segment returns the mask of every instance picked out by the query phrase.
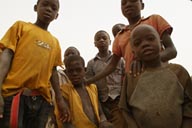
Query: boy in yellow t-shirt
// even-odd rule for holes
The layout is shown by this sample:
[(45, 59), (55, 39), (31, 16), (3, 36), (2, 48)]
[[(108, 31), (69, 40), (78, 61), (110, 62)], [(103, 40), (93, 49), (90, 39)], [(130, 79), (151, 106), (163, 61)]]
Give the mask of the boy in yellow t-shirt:
[(58, 81), (58, 77), (57, 73), (56, 66), (62, 65), (61, 56), (61, 51), (58, 40), (47, 30), (49, 25), (53, 20), (57, 18), (59, 9), (59, 0), (38, 0), (33, 9), (37, 12), (37, 19), (35, 23), (20, 21), (15, 22), (9, 29), (3, 37), (0, 42), (0, 46), (3, 51), (1, 55), (0, 68), (0, 126), (3, 128), (25, 127), (28, 128), (36, 127), (41, 128), (45, 128), (46, 123), (48, 119), (49, 115), (53, 113), (53, 108), (50, 90), (51, 84), (55, 92), (57, 104), (60, 112), (61, 118), (64, 121), (69, 118), (64, 116), (64, 115), (69, 113), (65, 106), (64, 101), (61, 94)]
[(112, 128), (112, 124), (107, 121), (99, 102), (97, 88), (95, 84), (86, 85), (84, 84), (85, 70), (85, 65), (84, 60), (81, 56), (77, 55), (68, 56), (65, 60), (66, 71), (67, 75), (71, 82), (66, 84), (62, 86), (62, 93), (64, 97), (65, 101), (68, 106), (70, 110), (71, 123), (64, 123), (64, 127), (67, 125), (71, 125), (75, 128), (85, 128), (83, 127), (90, 128)]

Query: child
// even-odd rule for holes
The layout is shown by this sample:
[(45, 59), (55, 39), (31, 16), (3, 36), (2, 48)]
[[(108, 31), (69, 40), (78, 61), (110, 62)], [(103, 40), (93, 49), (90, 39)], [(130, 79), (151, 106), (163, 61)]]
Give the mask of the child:
[[(80, 55), (80, 53), (78, 49), (72, 46), (70, 47), (69, 47), (65, 50), (64, 54), (64, 58), (63, 62), (64, 64), (65, 58), (67, 58), (68, 56), (75, 55)], [(70, 82), (69, 81), (68, 77), (67, 77), (63, 66), (63, 69), (59, 69), (58, 71), (59, 81), (60, 85)]]
[(192, 83), (189, 75), (185, 68), (180, 65), (176, 64), (162, 64), (161, 57), (161, 44), (159, 35), (157, 31), (151, 26), (146, 24), (142, 24), (134, 28), (130, 36), (130, 41), (133, 53), (138, 59), (144, 63), (145, 67), (145, 71), (141, 73), (138, 77), (134, 77), (129, 74), (125, 77), (119, 105), (123, 112), (124, 117), (127, 121), (129, 128), (192, 128)]
[(93, 84), (87, 85), (84, 84), (85, 70), (85, 66), (83, 58), (78, 55), (74, 55), (66, 58), (65, 62), (66, 70), (67, 75), (71, 82), (64, 85), (62, 85), (62, 90), (64, 98), (66, 102), (69, 106), (70, 112), (71, 112), (72, 124), (75, 128), (85, 128), (83, 127), (90, 128), (98, 128), (96, 127), (103, 128), (111, 128), (112, 126), (108, 121), (107, 123), (106, 118), (99, 104), (97, 89), (96, 85)]
[[(96, 86), (97, 85), (99, 97), (100, 103), (101, 101), (102, 108), (108, 120), (108, 121), (112, 122), (115, 128), (117, 127), (120, 128), (124, 126), (125, 125), (122, 118), (122, 114), (119, 109), (118, 107), (119, 97), (120, 99), (120, 94), (122, 83), (123, 78), (124, 74), (124, 63), (123, 59), (121, 60), (120, 60), (117, 66), (115, 71), (109, 75), (107, 77), (95, 82)], [(112, 54), (110, 50), (109, 51), (109, 46), (111, 42), (109, 34), (105, 31), (101, 30), (97, 32), (96, 33), (94, 37), (94, 42), (95, 46), (98, 50), (98, 52), (96, 56), (92, 59), (88, 61), (88, 63), (86, 73), (86, 77), (88, 78), (92, 77), (101, 71), (104, 70), (108, 63), (110, 62)]]
[[(61, 86), (67, 83), (70, 83), (70, 81), (66, 74), (66, 70), (63, 68), (64, 69), (60, 69), (58, 70), (59, 82), (60, 86)], [(70, 56), (75, 55), (80, 55), (80, 53), (78, 49), (72, 46), (70, 47), (69, 47), (65, 50), (64, 54), (64, 58), (63, 62), (64, 64), (65, 59)], [(57, 106), (55, 110), (55, 111), (57, 123), (58, 128), (62, 128), (63, 127), (62, 125), (62, 121), (59, 120), (59, 112)]]
[(121, 23), (120, 23), (115, 24), (112, 28), (112, 33), (115, 38), (116, 36), (126, 25)]
[(104, 70), (96, 76), (95, 76), (85, 82), (90, 83), (99, 79), (100, 79), (114, 71), (118, 63), (122, 56), (124, 58), (126, 65), (125, 64), (126, 70), (126, 72), (132, 71), (134, 75), (139, 75), (143, 66), (139, 66), (140, 64), (136, 57), (133, 56), (129, 41), (131, 32), (133, 28), (140, 24), (148, 24), (153, 26), (158, 32), (161, 38), (162, 49), (161, 56), (161, 60), (162, 62), (166, 62), (176, 57), (177, 52), (171, 39), (170, 35), (172, 31), (172, 27), (168, 24), (166, 20), (164, 19), (159, 15), (152, 15), (146, 18), (141, 17), (141, 10), (144, 9), (144, 3), (140, 0), (121, 0), (121, 7), (123, 15), (128, 19), (129, 25), (124, 28), (116, 37), (113, 43), (113, 47), (112, 49), (113, 55), (111, 61), (108, 65), (105, 70)]
[(53, 20), (57, 18), (59, 9), (59, 0), (38, 0), (36, 6), (35, 4), (34, 9), (37, 13), (37, 19), (35, 23), (31, 23), (22, 21), (18, 21), (9, 29), (0, 42), (0, 45), (3, 50), (1, 57), (0, 68), (0, 127), (5, 128), (11, 127), (12, 128), (19, 127), (30, 128), (32, 127), (45, 128), (45, 126), (49, 116), (53, 113), (53, 108), (50, 90), (51, 84), (55, 92), (57, 104), (61, 115), (60, 119), (64, 121), (68, 120), (69, 111), (65, 108), (65, 104), (60, 91), (56, 66), (62, 65), (61, 56), (61, 51), (58, 40), (47, 31), (49, 25)]

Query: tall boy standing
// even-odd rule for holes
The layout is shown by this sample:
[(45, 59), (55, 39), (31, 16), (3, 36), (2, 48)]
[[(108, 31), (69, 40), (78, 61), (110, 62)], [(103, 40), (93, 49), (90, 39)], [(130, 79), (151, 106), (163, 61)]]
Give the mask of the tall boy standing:
[(49, 25), (53, 20), (57, 18), (59, 9), (59, 0), (38, 0), (36, 6), (35, 4), (34, 9), (37, 13), (37, 19), (35, 23), (31, 23), (22, 21), (18, 21), (13, 25), (9, 29), (0, 42), (0, 45), (3, 50), (1, 57), (0, 68), (0, 126), (4, 128), (11, 127), (26, 127), (28, 128), (33, 127), (40, 128), (44, 128), (47, 121), (48, 117), (53, 111), (53, 106), (51, 102), (51, 96), (50, 89), (51, 84), (55, 92), (58, 106), (60, 111), (61, 116), (61, 120), (65, 121), (68, 117), (68, 112), (65, 108), (61, 93), (60, 92), (56, 67), (62, 64), (61, 57), (61, 51), (58, 40), (47, 30)]

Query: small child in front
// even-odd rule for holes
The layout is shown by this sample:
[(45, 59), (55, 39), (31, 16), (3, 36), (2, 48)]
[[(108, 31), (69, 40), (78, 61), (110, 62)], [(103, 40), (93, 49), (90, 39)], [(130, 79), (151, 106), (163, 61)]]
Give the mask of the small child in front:
[(99, 102), (97, 88), (95, 84), (86, 85), (84, 84), (85, 70), (85, 65), (84, 60), (81, 56), (77, 55), (71, 55), (73, 56), (69, 56), (65, 59), (66, 73), (71, 82), (66, 84), (61, 87), (62, 91), (66, 104), (68, 104), (71, 115), (70, 114), (71, 120), (71, 122), (74, 127), (75, 128), (103, 128), (112, 128), (112, 124), (107, 121)]
[(138, 59), (144, 63), (145, 67), (145, 71), (141, 73), (141, 75), (134, 77), (128, 74), (126, 75), (121, 95), (119, 106), (123, 110), (123, 114), (128, 124), (128, 128), (192, 128), (192, 84), (191, 79), (188, 73), (185, 68), (180, 65), (176, 64), (162, 64), (160, 56), (161, 46), (159, 34), (157, 32), (151, 25), (142, 24), (134, 28), (131, 34), (130, 38), (131, 46), (133, 53)]

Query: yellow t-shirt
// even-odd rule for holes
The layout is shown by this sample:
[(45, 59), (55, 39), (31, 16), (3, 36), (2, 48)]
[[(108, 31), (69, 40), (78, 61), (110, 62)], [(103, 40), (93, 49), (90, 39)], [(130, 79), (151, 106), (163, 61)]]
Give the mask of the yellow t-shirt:
[(1, 47), (11, 49), (14, 53), (14, 55), (10, 69), (10, 70), (2, 86), (2, 95), (5, 97), (13, 95), (20, 91), (21, 89), (26, 88), (39, 91), (42, 95), (47, 101), (51, 102), (50, 85), (50, 79), (52, 72), (54, 66), (62, 65), (61, 55), (61, 51), (59, 43), (57, 39), (53, 36), (52, 36), (50, 32), (46, 31), (35, 25), (31, 23), (27, 23), (22, 21), (17, 21), (14, 25), (10, 27), (0, 42)]
[[(86, 115), (83, 110), (82, 103), (79, 95), (75, 88), (74, 88), (72, 84), (69, 83), (61, 87), (62, 90), (62, 93), (65, 98), (69, 101), (69, 106), (72, 117), (72, 123), (75, 127), (76, 128), (85, 128), (83, 127), (90, 128), (97, 128), (97, 126), (92, 122), (89, 119)], [(90, 97), (91, 102), (93, 107), (93, 109), (99, 122), (100, 119), (99, 114), (99, 110), (98, 95), (97, 88), (95, 84), (91, 84), (91, 85), (86, 86), (87, 91)]]

